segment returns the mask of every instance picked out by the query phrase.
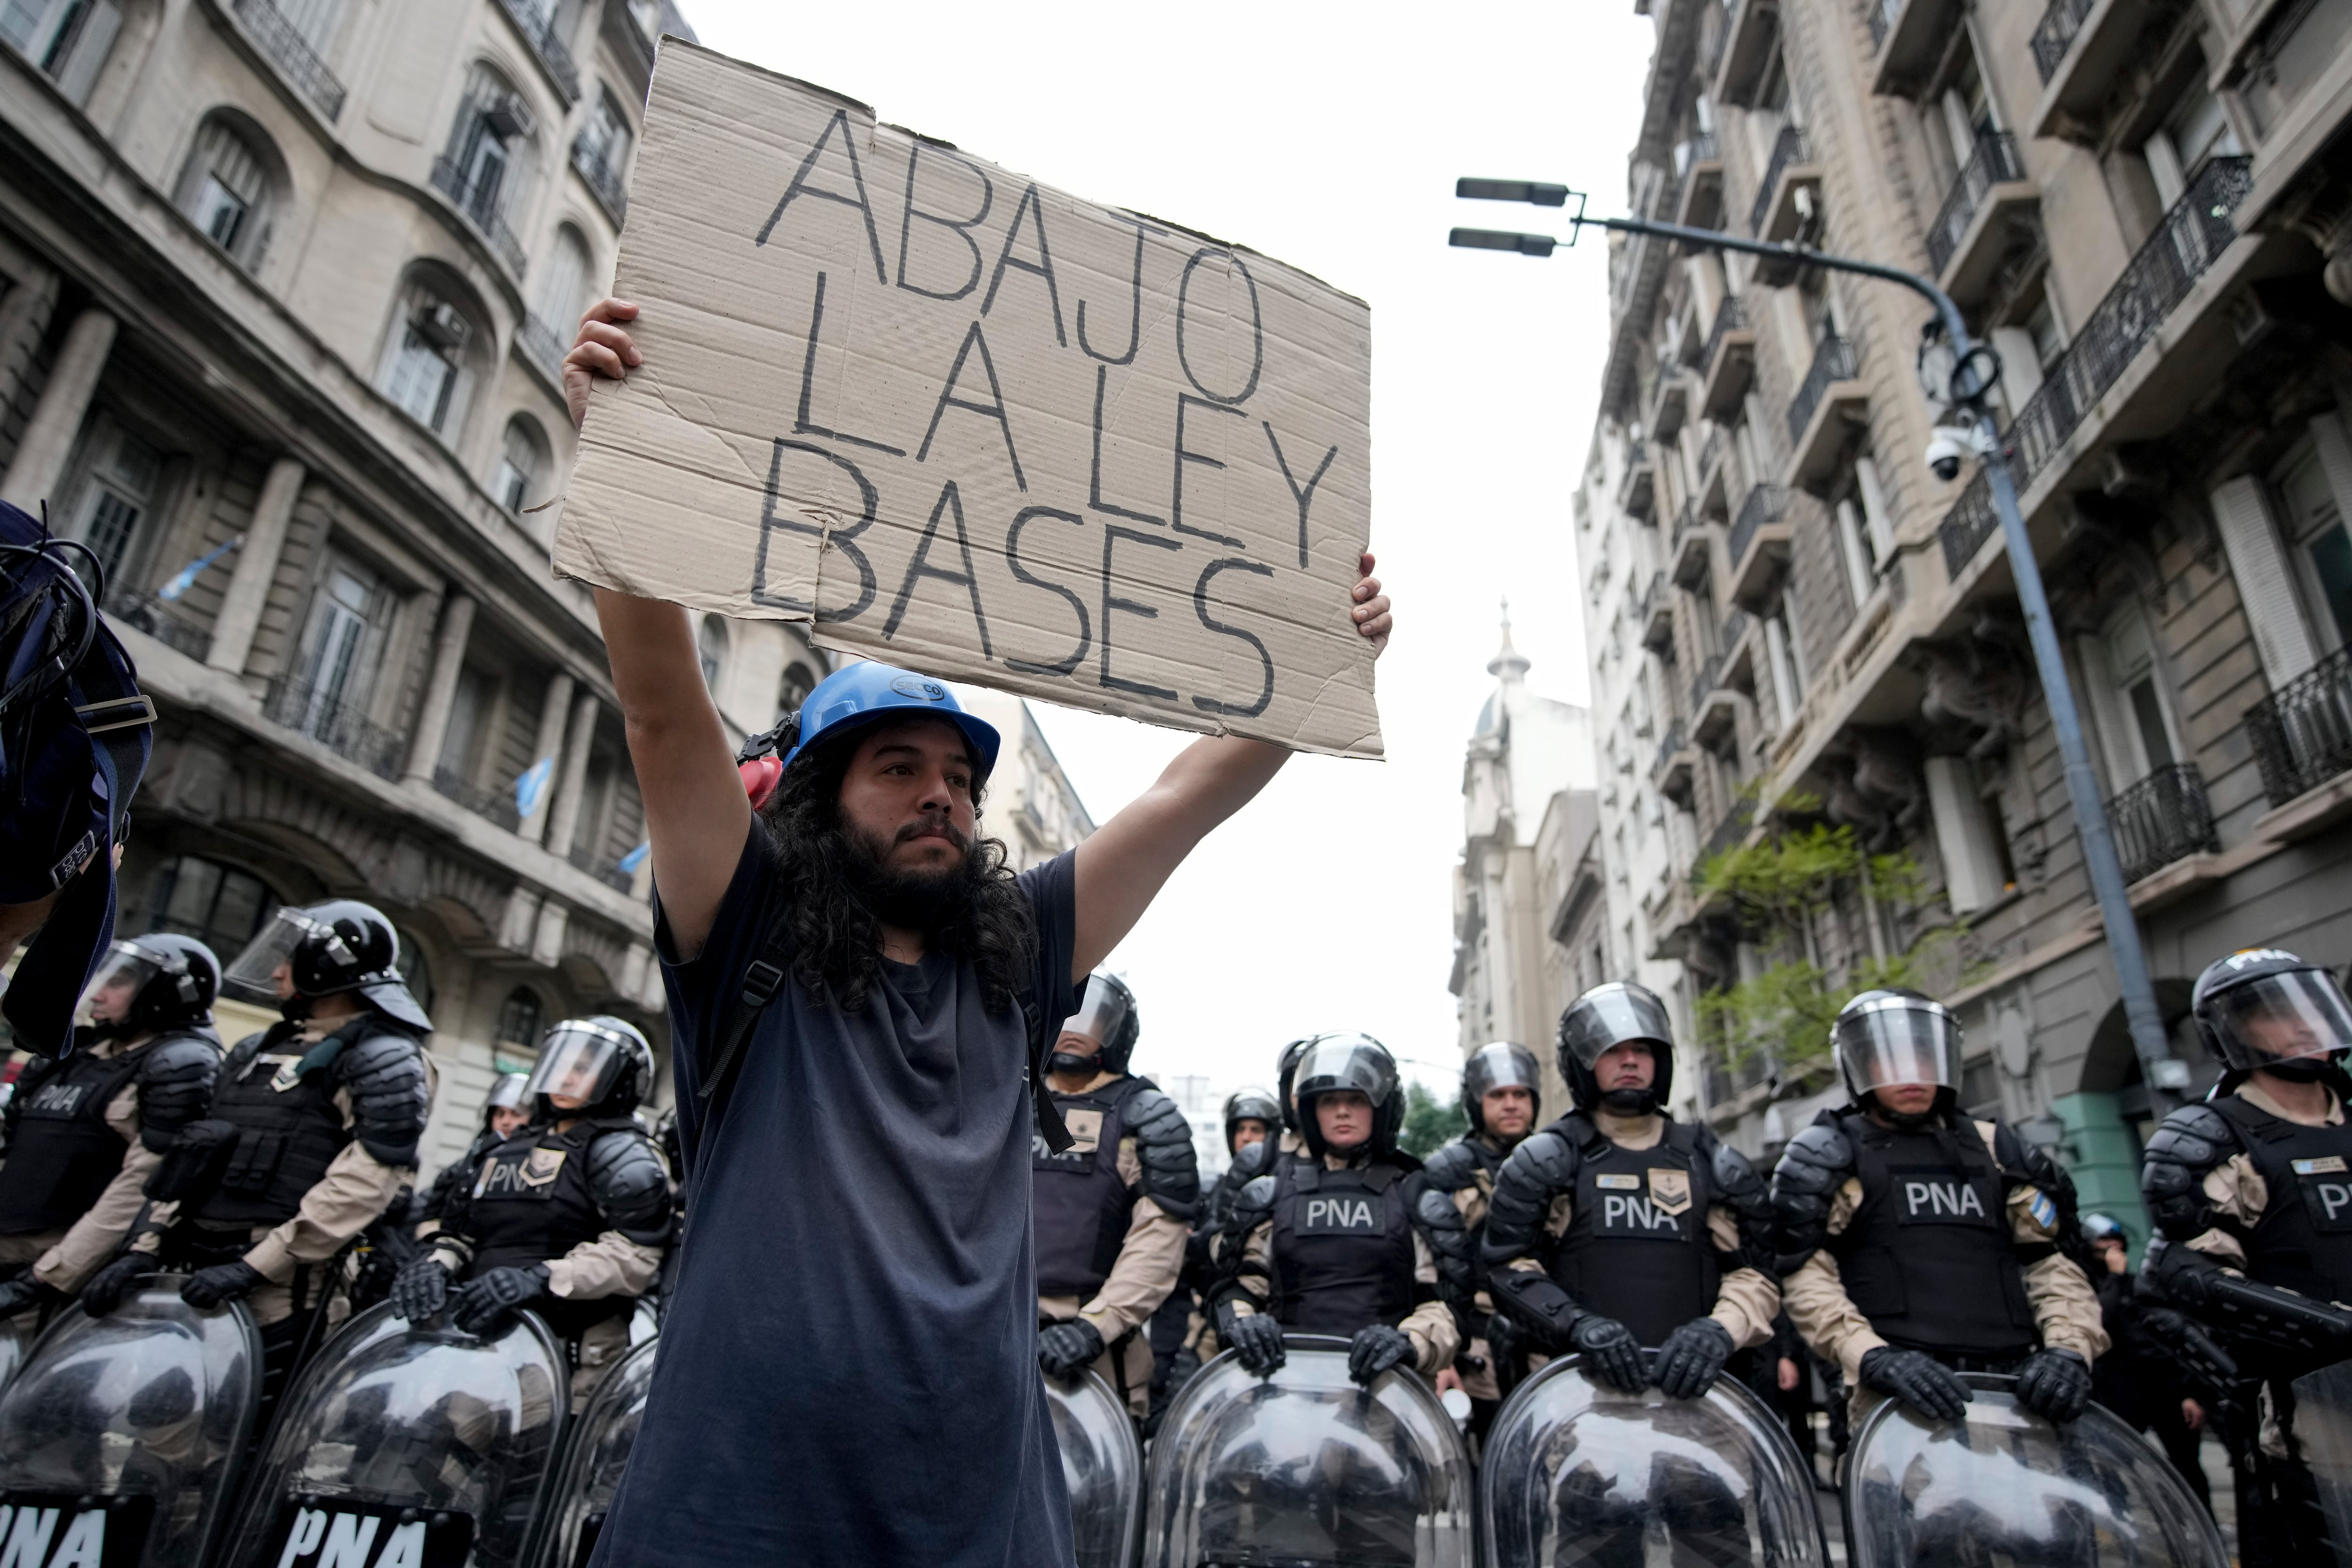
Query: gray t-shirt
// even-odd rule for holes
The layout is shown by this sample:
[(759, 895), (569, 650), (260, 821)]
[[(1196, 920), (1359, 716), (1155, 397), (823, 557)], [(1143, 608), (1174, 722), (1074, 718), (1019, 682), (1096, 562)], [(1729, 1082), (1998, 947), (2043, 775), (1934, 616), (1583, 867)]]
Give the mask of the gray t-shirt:
[[(1032, 1108), (1024, 1076), (1027, 1036), (1018, 1009), (990, 1014), (973, 965), (934, 953), (916, 966), (885, 963), (885, 984), (865, 1010), (850, 1015), (788, 978), (760, 1018), (719, 1114), (706, 1121), (697, 1100), (724, 1007), (759, 952), (761, 910), (776, 896), (776, 872), (756, 825), (702, 954), (672, 963), (661, 926), (682, 1132), (689, 1168), (688, 1230), (645, 1420), (592, 1563), (610, 1568), (670, 1563), (940, 1568), (1071, 1568), (1073, 1549), (1061, 1465), (1035, 1359), (1035, 1300), (1030, 1210)], [(1076, 1004), (1069, 981), (1074, 928), (1073, 860), (1067, 854), (1021, 875), (1038, 932), (1034, 993), (1050, 1035)]]

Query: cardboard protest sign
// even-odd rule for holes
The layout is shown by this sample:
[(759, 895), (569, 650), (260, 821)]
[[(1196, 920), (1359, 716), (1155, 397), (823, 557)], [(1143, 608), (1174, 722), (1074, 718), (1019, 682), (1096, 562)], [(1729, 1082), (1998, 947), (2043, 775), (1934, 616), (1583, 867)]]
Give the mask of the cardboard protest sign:
[(673, 38), (663, 43), (633, 181), (614, 292), (643, 306), (633, 330), (645, 363), (593, 396), (554, 546), (560, 574), (734, 616), (811, 620), (819, 645), (1060, 703), (1345, 755), (1381, 755), (1370, 647), (1353, 630), (1350, 592), (1370, 527), (1369, 307), (1292, 268), (1161, 221), (1087, 203), (875, 118), (866, 107)]

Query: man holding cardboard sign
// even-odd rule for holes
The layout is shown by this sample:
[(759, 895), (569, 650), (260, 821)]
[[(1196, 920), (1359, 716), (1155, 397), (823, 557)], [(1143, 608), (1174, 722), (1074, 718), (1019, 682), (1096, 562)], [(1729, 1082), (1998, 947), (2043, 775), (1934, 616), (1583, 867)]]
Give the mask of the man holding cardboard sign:
[[(808, 209), (847, 219), (848, 260), (903, 279), (939, 257), (920, 248), (935, 202), (877, 190), (885, 150), (919, 174), (935, 149), (801, 88), (666, 44), (620, 270), (639, 304), (607, 300), (591, 311), (566, 363), (566, 390), (584, 441), (558, 544), (558, 566), (596, 583), (601, 619), (646, 808), (692, 1216), (643, 1427), (594, 1563), (1067, 1565), (1073, 1544), (1037, 1367), (1030, 1163), (1038, 1045), (1076, 1007), (1075, 989), (1139, 918), (1202, 836), (1256, 795), (1288, 752), (1242, 732), (1198, 741), (1076, 852), (1013, 877), (978, 816), (998, 740), (940, 682), (881, 662), (837, 671), (775, 740), (781, 763), (738, 770), (703, 682), (687, 611), (810, 615), (829, 646), (919, 657), (926, 668), (1195, 728), (1238, 730), (1293, 746), (1377, 755), (1369, 669), (1391, 625), (1363, 549), (1364, 505), (1322, 512), (1315, 496), (1352, 493), (1361, 500), (1361, 422), (1275, 505), (1239, 481), (1262, 466), (1187, 425), (1168, 488), (1184, 483), (1183, 515), (1086, 514), (1089, 437), (1022, 412), (1009, 383), (988, 389), (1016, 363), (976, 327), (932, 341), (946, 351), (932, 422), (997, 444), (915, 444), (845, 391), (840, 365), (884, 382), (931, 329), (909, 315), (844, 308), (848, 329), (835, 341), (834, 302), (877, 287), (862, 271), (789, 331), (761, 327), (789, 291), (773, 282), (730, 295), (730, 268)], [(1238, 405), (1273, 386), (1283, 353), (1269, 332), (1263, 364), (1203, 305), (1161, 314), (1139, 281), (1127, 364), (1180, 355)], [(1074, 203), (1030, 185), (1002, 230), (940, 219), (1049, 300), (1074, 274), (1031, 272)], [(740, 233), (708, 209), (720, 190), (740, 198), (753, 170), (681, 155), (723, 129), (766, 145), (764, 209)], [(1325, 412), (1269, 398), (1260, 425), (1315, 430), (1334, 405), (1364, 406), (1361, 368), (1320, 374)], [(1092, 649), (1049, 665), (1027, 611), (1063, 605)], [(1078, 558), (1048, 550), (1050, 528), (1094, 541), (1100, 567), (1081, 595)], [(1184, 279), (1278, 270), (1216, 247)], [(1023, 527), (1023, 487), (1081, 487)], [(1152, 597), (1178, 580), (1130, 571), (1138, 562), (1187, 561), (1181, 595)], [(1228, 578), (1268, 586), (1255, 605), (1225, 595)], [(988, 299), (967, 289), (954, 308), (983, 324)], [(934, 491), (903, 513), (910, 474)], [(1150, 642), (1192, 610), (1193, 630)]]

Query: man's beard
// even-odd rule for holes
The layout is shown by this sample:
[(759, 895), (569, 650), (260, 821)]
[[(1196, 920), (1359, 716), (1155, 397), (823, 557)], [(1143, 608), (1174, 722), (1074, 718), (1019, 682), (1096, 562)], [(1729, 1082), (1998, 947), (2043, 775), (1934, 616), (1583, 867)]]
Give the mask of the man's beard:
[(900, 868), (887, 863), (887, 852), (934, 826), (928, 822), (905, 826), (887, 843), (845, 824), (843, 829), (849, 882), (854, 892), (884, 925), (931, 933), (954, 924), (970, 910), (976, 887), (971, 877), (971, 840), (950, 825), (940, 825), (960, 857), (953, 864), (935, 869)]

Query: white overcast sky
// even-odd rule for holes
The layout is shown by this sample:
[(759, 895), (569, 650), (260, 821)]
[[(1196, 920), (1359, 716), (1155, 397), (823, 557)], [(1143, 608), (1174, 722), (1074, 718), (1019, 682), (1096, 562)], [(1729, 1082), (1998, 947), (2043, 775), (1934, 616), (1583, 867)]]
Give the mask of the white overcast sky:
[[(1145, 1028), (1138, 1067), (1160, 1078), (1202, 1073), (1221, 1090), (1271, 1079), (1274, 1053), (1291, 1037), (1361, 1028), (1385, 1040), (1412, 1076), (1450, 1089), (1459, 1058), (1450, 965), (1452, 868), (1460, 856), (1463, 747), (1486, 694), (1504, 595), (1538, 690), (1582, 702), (1588, 688), (1570, 500), (1587, 449), (1606, 347), (1605, 252), (1597, 235), (1549, 261), (1448, 248), (1451, 225), (1550, 229), (1551, 211), (1454, 200), (1453, 180), (1463, 174), (1558, 180), (1591, 192), (1594, 213), (1620, 212), (1653, 31), (1627, 0), (1381, 8), (1263, 1), (1234, 9), (1026, 3), (832, 7), (745, 0), (682, 0), (709, 46), (864, 100), (893, 121), (1082, 196), (1156, 215), (1276, 257), (1370, 301), (1373, 331), (1373, 547), (1401, 623), (1377, 673), (1386, 762), (1295, 757), (1266, 794), (1194, 853), (1111, 962), (1137, 988)], [(1098, 823), (1139, 792), (1190, 735), (1039, 704), (1040, 722)]]

